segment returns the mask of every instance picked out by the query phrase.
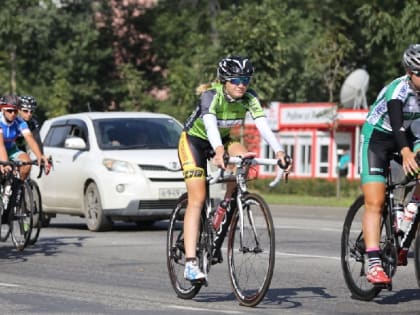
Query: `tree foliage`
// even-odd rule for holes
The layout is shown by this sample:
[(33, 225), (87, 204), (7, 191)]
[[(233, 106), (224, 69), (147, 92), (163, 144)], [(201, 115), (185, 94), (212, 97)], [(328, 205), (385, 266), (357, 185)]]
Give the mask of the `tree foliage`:
[(82, 0), (6, 0), (0, 8), (0, 69), (4, 75), (0, 77), (0, 93), (32, 94), (39, 100), (41, 118), (53, 117), (64, 113), (91, 110), (141, 110), (165, 112), (184, 120), (193, 108), (196, 100), (195, 90), (198, 85), (215, 79), (218, 60), (229, 54), (242, 54), (250, 57), (257, 70), (251, 84), (264, 101), (298, 102), (327, 101), (339, 102), (340, 87), (348, 74), (357, 68), (364, 68), (371, 74), (367, 101), (372, 102), (381, 87), (394, 77), (403, 74), (401, 63), (402, 53), (409, 43), (418, 42), (420, 33), (417, 22), (420, 11), (419, 1), (374, 0), (368, 2), (361, 0), (344, 1), (328, 0), (321, 2), (313, 0), (292, 1), (258, 0), (239, 1), (231, 0), (158, 0), (153, 7), (148, 1), (133, 0), (117, 1)]

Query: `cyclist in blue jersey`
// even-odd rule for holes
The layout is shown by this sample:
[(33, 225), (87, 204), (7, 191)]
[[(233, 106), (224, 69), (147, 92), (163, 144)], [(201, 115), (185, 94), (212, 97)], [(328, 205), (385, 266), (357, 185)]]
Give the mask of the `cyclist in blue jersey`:
[[(388, 284), (392, 281), (382, 268), (379, 246), (381, 213), (385, 202), (385, 185), (390, 163), (390, 155), (394, 152), (400, 152), (403, 160), (403, 168), (405, 173), (415, 173), (419, 167), (415, 160), (415, 152), (420, 150), (420, 144), (408, 128), (413, 120), (420, 118), (420, 44), (409, 45), (403, 55), (403, 65), (406, 71), (405, 75), (395, 79), (381, 90), (370, 109), (361, 133), (361, 149), (360, 170), (362, 189), (365, 199), (365, 212), (363, 218), (362, 226), (368, 259), (368, 267), (367, 280), (374, 284)], [(402, 249), (399, 254), (398, 265), (407, 265), (407, 249)], [(414, 195), (420, 197), (416, 188)]]
[[(178, 152), (188, 192), (188, 201), (184, 221), (184, 239), (186, 262), (184, 276), (188, 281), (205, 280), (205, 275), (200, 269), (196, 260), (196, 244), (199, 231), (200, 213), (206, 197), (206, 179), (207, 161), (210, 151), (214, 153), (213, 163), (218, 167), (225, 168), (224, 159), (225, 152), (232, 156), (243, 155), (248, 152), (241, 143), (230, 138), (230, 131), (232, 127), (240, 125), (244, 119), (247, 112), (251, 114), (260, 133), (265, 141), (270, 145), (278, 159), (285, 163), (286, 156), (283, 148), (278, 142), (270, 128), (261, 105), (255, 92), (248, 88), (254, 71), (254, 67), (249, 59), (238, 56), (231, 56), (220, 60), (217, 71), (218, 80), (211, 84), (201, 85), (197, 90), (200, 97), (196, 108), (187, 120), (179, 142)], [(228, 183), (225, 200), (229, 201), (234, 191), (236, 183)], [(215, 257), (221, 253), (214, 253)], [(290, 166), (286, 171), (290, 170)]]
[[(1, 113), (0, 116), (0, 132), (2, 135), (9, 160), (31, 161), (29, 155), (25, 152), (19, 149), (16, 144), (16, 140), (21, 134), (31, 150), (41, 164), (41, 159), (46, 165), (50, 165), (47, 157), (43, 155), (27, 124), (24, 120), (17, 116), (20, 103), (19, 97), (15, 95), (6, 95), (0, 98)], [(22, 179), (26, 179), (28, 177), (31, 167), (30, 165), (26, 165), (20, 168), (20, 174)]]

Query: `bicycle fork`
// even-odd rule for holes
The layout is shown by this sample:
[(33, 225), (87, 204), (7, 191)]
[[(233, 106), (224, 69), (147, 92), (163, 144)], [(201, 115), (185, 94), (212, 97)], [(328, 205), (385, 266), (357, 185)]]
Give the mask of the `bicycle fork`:
[(251, 248), (244, 246), (243, 240), (244, 236), (244, 224), (245, 220), (244, 215), (244, 211), (243, 202), (238, 198), (242, 198), (241, 197), (240, 195), (237, 196), (238, 200), (237, 202), (238, 206), (238, 211), (240, 227), (240, 246), (239, 250), (243, 252), (244, 253), (252, 252), (253, 253), (258, 253), (262, 252), (259, 243), (254, 217), (251, 209), (247, 204), (246, 208), (247, 206), (246, 212), (248, 221), (252, 231), (255, 242), (255, 247), (251, 249)]

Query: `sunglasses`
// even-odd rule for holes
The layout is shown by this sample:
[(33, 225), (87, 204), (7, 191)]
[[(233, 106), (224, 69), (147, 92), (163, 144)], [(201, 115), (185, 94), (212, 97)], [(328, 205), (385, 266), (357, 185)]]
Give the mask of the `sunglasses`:
[(239, 77), (235, 78), (228, 78), (227, 81), (234, 85), (240, 85), (238, 84), (248, 85), (250, 82), (251, 78), (249, 77)]
[(420, 77), (420, 70), (416, 71), (411, 71), (415, 76)]
[(6, 109), (4, 110), (8, 113), (13, 113), (17, 114), (18, 111), (15, 109)]
[(22, 109), (21, 111), (25, 113), (32, 113), (35, 111), (27, 109)]

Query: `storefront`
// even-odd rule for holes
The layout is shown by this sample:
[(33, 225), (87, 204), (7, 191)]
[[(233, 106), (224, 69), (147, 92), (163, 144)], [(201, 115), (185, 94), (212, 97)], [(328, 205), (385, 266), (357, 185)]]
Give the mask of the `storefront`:
[[(332, 179), (337, 177), (338, 160), (347, 149), (351, 157), (348, 170), (347, 178), (352, 179), (359, 178), (358, 169), (358, 151), (361, 126), (365, 120), (368, 109), (338, 109), (336, 103), (286, 103), (272, 102), (266, 110), (267, 116), (271, 127), (289, 155), (293, 157), (293, 171), (290, 176), (294, 178), (323, 178)], [(249, 149), (258, 153), (262, 157), (272, 157), (273, 153), (266, 143), (260, 139), (251, 118), (248, 117), (245, 122), (245, 126), (242, 132)], [(259, 170), (260, 177), (273, 176), (276, 172), (274, 167), (266, 167)]]

